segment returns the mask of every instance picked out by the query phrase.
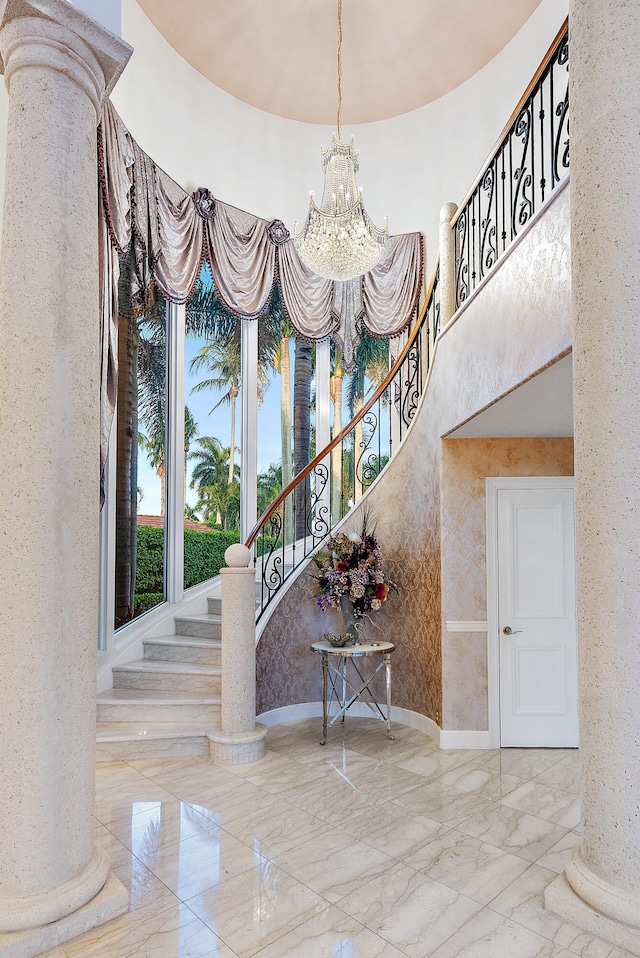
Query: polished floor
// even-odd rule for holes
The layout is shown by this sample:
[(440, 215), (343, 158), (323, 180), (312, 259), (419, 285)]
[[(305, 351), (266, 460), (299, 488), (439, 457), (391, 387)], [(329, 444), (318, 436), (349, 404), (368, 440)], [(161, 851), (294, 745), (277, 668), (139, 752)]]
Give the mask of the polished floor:
[(374, 720), (348, 717), (346, 724), (331, 729), (326, 747), (319, 746), (319, 719), (277, 726), (269, 731), (266, 756), (260, 763), (232, 768), (218, 766), (206, 759), (143, 760), (100, 764), (97, 768), (96, 839), (109, 851), (114, 872), (130, 890), (129, 914), (46, 953), (49, 958), (394, 958), (628, 958), (625, 951), (588, 935), (543, 910), (543, 888), (558, 875), (579, 839), (578, 755), (575, 750), (440, 751), (426, 735), (408, 727), (394, 725), (395, 741), (389, 743), (384, 726)]

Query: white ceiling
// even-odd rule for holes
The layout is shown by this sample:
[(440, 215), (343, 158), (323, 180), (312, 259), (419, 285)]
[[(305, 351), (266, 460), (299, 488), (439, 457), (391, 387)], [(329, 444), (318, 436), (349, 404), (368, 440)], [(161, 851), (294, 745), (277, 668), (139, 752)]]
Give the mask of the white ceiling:
[[(233, 96), (267, 112), (296, 120), (334, 125), (336, 121), (337, 89), (337, 0), (137, 0), (142, 9), (175, 50), (200, 73)], [(514, 37), (542, 0), (343, 0), (343, 122), (351, 124), (380, 120), (406, 113), (434, 100), (461, 84), (489, 62)]]
[(493, 404), (460, 427), (448, 434), (447, 438), (473, 438), (488, 437), (497, 438), (520, 437), (564, 437), (573, 436), (573, 409), (572, 356), (569, 354)]

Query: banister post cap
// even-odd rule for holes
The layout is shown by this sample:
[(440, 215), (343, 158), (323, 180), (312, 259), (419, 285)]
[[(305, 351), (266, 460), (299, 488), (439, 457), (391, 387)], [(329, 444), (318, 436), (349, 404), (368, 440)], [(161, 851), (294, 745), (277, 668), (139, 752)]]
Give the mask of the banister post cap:
[(233, 568), (244, 568), (248, 567), (251, 560), (251, 552), (244, 544), (236, 543), (229, 546), (226, 550), (224, 556), (225, 561), (228, 567)]

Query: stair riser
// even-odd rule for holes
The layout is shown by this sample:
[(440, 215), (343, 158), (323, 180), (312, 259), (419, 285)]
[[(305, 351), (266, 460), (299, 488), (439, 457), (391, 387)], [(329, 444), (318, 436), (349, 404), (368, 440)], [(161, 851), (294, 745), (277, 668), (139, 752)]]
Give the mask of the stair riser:
[(165, 723), (203, 722), (213, 727), (220, 725), (220, 704), (180, 703), (181, 704), (155, 703), (98, 702), (97, 709), (97, 722), (156, 722)]
[(178, 736), (174, 739), (146, 739), (142, 737), (133, 741), (98, 742), (96, 750), (96, 762), (123, 761), (150, 758), (166, 758), (208, 756), (210, 743), (206, 735), (186, 738)]
[(219, 696), (221, 688), (221, 679), (219, 675), (213, 676), (207, 676), (184, 674), (169, 672), (146, 673), (113, 668), (114, 689), (146, 690), (153, 691), (178, 692), (192, 692), (207, 695)]
[(151, 645), (144, 644), (144, 659), (152, 661), (168, 661), (207, 666), (217, 668), (221, 667), (221, 650), (219, 646), (208, 648), (156, 644)]
[(176, 634), (178, 635), (202, 638), (221, 639), (221, 622), (212, 622), (212, 623), (193, 621), (186, 619), (175, 618), (176, 630)]
[(209, 614), (217, 615), (221, 615), (222, 611), (221, 598), (218, 597), (214, 598), (209, 596), (208, 600), (208, 610)]

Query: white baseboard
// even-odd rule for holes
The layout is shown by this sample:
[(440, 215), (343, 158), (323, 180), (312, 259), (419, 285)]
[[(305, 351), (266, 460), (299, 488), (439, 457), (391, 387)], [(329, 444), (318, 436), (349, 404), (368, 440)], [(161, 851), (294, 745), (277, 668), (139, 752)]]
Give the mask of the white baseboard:
[(457, 730), (446, 730), (442, 729), (439, 734), (440, 747), (443, 749), (488, 749), (493, 748), (489, 731)]
[[(323, 712), (322, 702), (314, 702), (287, 706), (271, 710), (257, 716), (256, 721), (269, 727), (292, 721), (298, 721), (308, 718), (322, 718)], [(441, 730), (430, 718), (411, 710), (399, 707), (391, 706), (391, 721), (423, 731), (437, 742), (441, 734)], [(349, 714), (361, 717), (368, 717), (373, 715), (366, 703), (356, 702), (349, 708)]]

